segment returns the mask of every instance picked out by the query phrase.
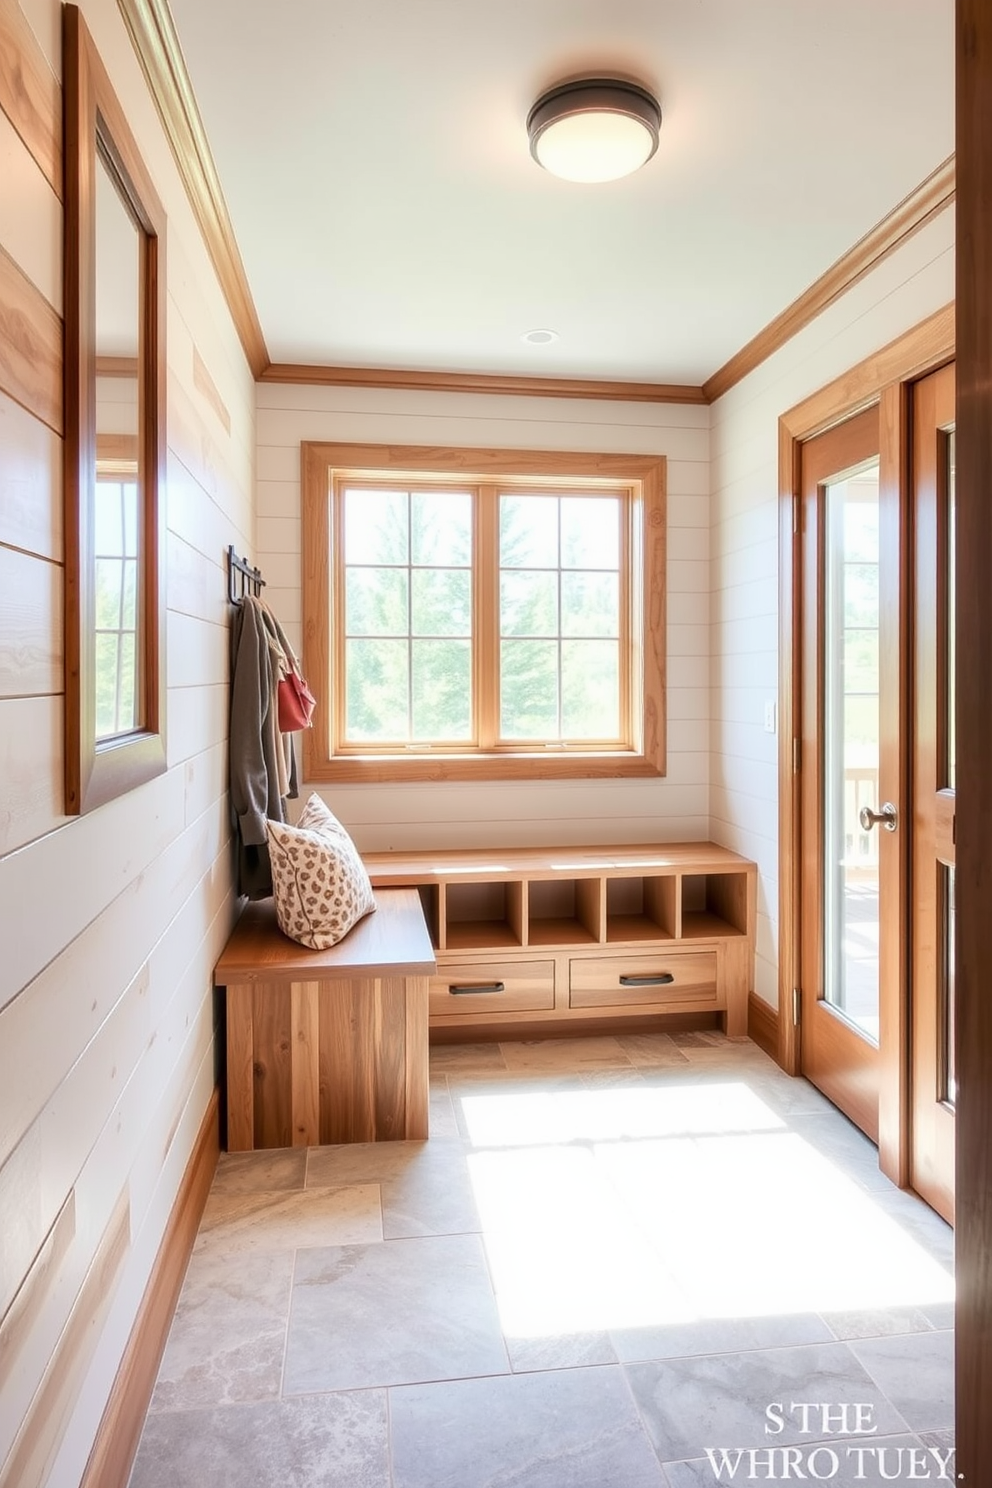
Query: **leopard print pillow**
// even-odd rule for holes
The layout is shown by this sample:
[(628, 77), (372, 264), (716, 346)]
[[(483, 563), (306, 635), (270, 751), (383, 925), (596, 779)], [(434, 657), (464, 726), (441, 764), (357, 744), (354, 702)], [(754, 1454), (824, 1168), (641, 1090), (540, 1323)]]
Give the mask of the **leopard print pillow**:
[(276, 913), (279, 926), (286, 936), (312, 949), (325, 950), (338, 943), (361, 918), (376, 908), (368, 875), (351, 837), (318, 795), (312, 793), (296, 826), (269, 821), (267, 826)]

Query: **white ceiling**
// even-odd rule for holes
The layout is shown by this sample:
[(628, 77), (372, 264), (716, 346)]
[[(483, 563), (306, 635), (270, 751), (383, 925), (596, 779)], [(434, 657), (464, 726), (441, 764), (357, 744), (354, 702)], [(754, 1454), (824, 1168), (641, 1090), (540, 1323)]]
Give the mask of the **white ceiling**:
[[(953, 151), (953, 0), (333, 0), (171, 0), (173, 10), (271, 358), (275, 361), (701, 383), (787, 305)], [(664, 115), (659, 153), (640, 173), (624, 181), (586, 187), (559, 181), (542, 172), (529, 155), (524, 118), (537, 95), (554, 81), (583, 71), (627, 73), (657, 91)], [(525, 346), (522, 333), (547, 326), (561, 335), (551, 346)]]

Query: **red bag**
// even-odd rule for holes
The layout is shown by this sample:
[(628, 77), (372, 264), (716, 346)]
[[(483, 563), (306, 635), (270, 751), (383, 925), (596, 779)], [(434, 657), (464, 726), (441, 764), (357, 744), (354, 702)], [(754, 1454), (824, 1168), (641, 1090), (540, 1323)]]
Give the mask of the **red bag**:
[(278, 682), (278, 720), (279, 728), (282, 733), (292, 733), (310, 727), (316, 700), (304, 679), (294, 670)]

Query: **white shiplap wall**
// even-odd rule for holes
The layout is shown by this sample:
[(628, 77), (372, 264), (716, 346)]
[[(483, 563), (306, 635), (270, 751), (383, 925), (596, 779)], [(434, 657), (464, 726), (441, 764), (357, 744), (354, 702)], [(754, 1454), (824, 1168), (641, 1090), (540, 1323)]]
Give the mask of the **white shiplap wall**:
[[(204, 1113), (215, 1085), (212, 967), (229, 931), (234, 911), (226, 790), (227, 682), (226, 544), (249, 550), (253, 540), (254, 386), (115, 1), (82, 0), (82, 7), (168, 215), (168, 774), (79, 820), (62, 816), (61, 441), (36, 418), (0, 392), (0, 566), (26, 602), (0, 607), (0, 1335), (0, 1482), (7, 1488), (73, 1488), (78, 1483)], [(57, 312), (61, 311), (62, 204), (0, 110), (0, 244)], [(24, 0), (23, 10), (55, 76), (59, 77), (61, 8), (56, 0)], [(194, 346), (230, 414), (230, 433), (193, 380)], [(18, 1433), (27, 1429), (37, 1452), (12, 1476)], [(100, 1271), (122, 1235), (121, 1263)]]
[(659, 405), (473, 394), (435, 394), (262, 383), (257, 387), (257, 555), (268, 582), (266, 595), (296, 644), (300, 638), (300, 442), (320, 440), (659, 454), (668, 457), (668, 774), (664, 780), (456, 783), (333, 786), (322, 792), (364, 850), (440, 847), (699, 840), (708, 836), (709, 538), (709, 410), (704, 406)]
[(778, 739), (764, 729), (765, 705), (778, 699), (778, 419), (783, 413), (954, 298), (954, 211), (950, 207), (712, 407), (711, 655), (711, 831), (714, 839), (757, 860), (760, 868), (756, 992), (777, 1005), (778, 843)]

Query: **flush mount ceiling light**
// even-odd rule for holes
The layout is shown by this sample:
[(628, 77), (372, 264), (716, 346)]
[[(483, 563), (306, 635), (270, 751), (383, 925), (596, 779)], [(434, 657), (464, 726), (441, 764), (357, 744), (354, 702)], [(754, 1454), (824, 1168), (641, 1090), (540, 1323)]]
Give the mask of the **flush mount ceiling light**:
[(528, 344), (537, 346), (550, 344), (559, 340), (558, 333), (550, 329), (541, 328), (530, 330), (522, 334), (521, 340)]
[(597, 78), (588, 78), (559, 85), (539, 97), (526, 120), (532, 156), (544, 169), (566, 180), (587, 183), (615, 180), (636, 171), (652, 157), (658, 146), (661, 112), (658, 102), (646, 89), (627, 81)]

